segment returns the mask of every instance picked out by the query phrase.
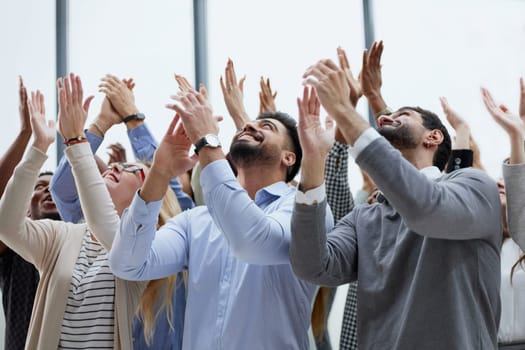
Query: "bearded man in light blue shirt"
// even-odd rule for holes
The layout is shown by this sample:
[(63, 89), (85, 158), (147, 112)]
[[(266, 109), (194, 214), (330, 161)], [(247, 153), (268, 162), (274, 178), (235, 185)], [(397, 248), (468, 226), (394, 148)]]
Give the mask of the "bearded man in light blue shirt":
[[(308, 349), (308, 331), (312, 300), (317, 287), (297, 278), (292, 271), (289, 259), (290, 225), (296, 189), (287, 184), (298, 172), (302, 156), (297, 133), (295, 120), (283, 113), (262, 113), (255, 121), (249, 122), (234, 136), (230, 149), (230, 154), (239, 174), (235, 177), (226, 159), (217, 136), (218, 128), (204, 90), (200, 91), (183, 91), (174, 97), (179, 104), (169, 105), (177, 113), (157, 150), (148, 176), (129, 209), (122, 216), (120, 229), (110, 253), (110, 265), (116, 276), (129, 280), (147, 280), (161, 278), (184, 269), (188, 269), (188, 292), (182, 349)], [(162, 197), (171, 178), (181, 174), (192, 167), (198, 158), (202, 168), (201, 183), (207, 205), (188, 210), (170, 220), (166, 225), (157, 231), (155, 227)], [(193, 143), (197, 155), (189, 156), (189, 149)], [(327, 216), (327, 228), (332, 226), (331, 216)]]

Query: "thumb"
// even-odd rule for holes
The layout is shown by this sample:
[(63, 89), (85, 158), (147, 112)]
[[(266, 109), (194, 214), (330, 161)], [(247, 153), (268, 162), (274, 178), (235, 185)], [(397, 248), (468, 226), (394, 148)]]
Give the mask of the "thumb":
[(84, 100), (83, 108), (86, 113), (88, 112), (90, 104), (94, 98), (94, 95), (90, 95), (92, 96), (87, 97), (85, 101)]

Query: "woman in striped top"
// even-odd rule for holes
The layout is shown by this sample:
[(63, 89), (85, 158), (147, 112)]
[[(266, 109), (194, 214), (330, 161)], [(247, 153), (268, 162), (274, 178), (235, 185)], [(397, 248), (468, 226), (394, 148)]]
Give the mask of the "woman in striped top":
[[(90, 348), (109, 349), (132, 349), (131, 322), (145, 286), (145, 282), (128, 282), (116, 278), (109, 269), (107, 256), (120, 221), (120, 215), (131, 203), (132, 197), (142, 184), (148, 169), (142, 166), (114, 164), (100, 176), (90, 148), (84, 137), (83, 130), (91, 97), (82, 104), (83, 96), (80, 78), (72, 74), (58, 81), (59, 97), (59, 129), (67, 144), (65, 153), (71, 165), (86, 222), (82, 224), (75, 224), (45, 220), (33, 221), (24, 216), (38, 172), (46, 158), (45, 152), (54, 141), (54, 126), (52, 122), (46, 123), (43, 96), (38, 92), (32, 96), (30, 105), (31, 121), (35, 136), (33, 145), (22, 162), (17, 168), (0, 203), (0, 237), (9, 246), (37, 268), (41, 276), (37, 292), (26, 343), (26, 349), (86, 349)], [(173, 216), (180, 210), (176, 202), (164, 199), (167, 217)]]

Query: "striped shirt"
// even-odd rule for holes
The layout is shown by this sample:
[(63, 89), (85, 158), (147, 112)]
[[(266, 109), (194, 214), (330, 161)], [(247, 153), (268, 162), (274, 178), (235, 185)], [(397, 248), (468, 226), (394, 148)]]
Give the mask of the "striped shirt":
[(114, 337), (114, 311), (115, 279), (109, 268), (107, 252), (98, 241), (93, 240), (90, 232), (87, 230), (74, 269), (61, 330), (59, 349), (113, 349)]

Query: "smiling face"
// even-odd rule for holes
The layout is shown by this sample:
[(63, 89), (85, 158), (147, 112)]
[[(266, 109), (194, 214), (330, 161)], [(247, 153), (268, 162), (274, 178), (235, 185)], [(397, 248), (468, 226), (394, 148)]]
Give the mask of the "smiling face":
[(47, 174), (39, 176), (39, 177), (35, 185), (31, 199), (29, 212), (29, 216), (34, 220), (47, 219), (60, 220), (60, 217), (58, 211), (49, 191), (49, 185), (52, 175)]
[(114, 163), (109, 166), (107, 170), (102, 173), (102, 176), (112, 199), (117, 209), (128, 207), (131, 203), (133, 196), (142, 185), (146, 176), (148, 169), (142, 165), (137, 164), (119, 163)]
[(383, 136), (395, 147), (400, 150), (407, 149), (413, 149), (419, 146), (423, 141), (425, 131), (427, 131), (423, 125), (423, 121), (420, 113), (409, 109), (402, 109), (390, 115), (378, 117), (378, 127), (377, 131)]
[(230, 149), (230, 153), (232, 160), (237, 167), (247, 166), (279, 163), (281, 159), (282, 150), (289, 150), (286, 127), (276, 119), (267, 119), (260, 119), (246, 123), (244, 127), (234, 137)]

